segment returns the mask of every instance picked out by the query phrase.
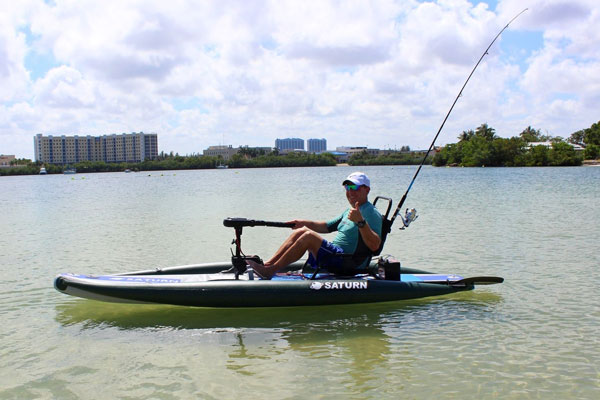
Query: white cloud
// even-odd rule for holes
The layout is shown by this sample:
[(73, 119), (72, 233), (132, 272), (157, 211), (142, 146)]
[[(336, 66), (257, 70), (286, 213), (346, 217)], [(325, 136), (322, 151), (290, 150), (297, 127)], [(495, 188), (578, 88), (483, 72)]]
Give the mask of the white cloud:
[(25, 35), (12, 27), (11, 14), (0, 13), (0, 101), (9, 103), (22, 100), (26, 95), (30, 82), (28, 73), (24, 66), (24, 62), (26, 54)]
[(34, 103), (42, 107), (49, 107), (75, 110), (79, 108), (85, 108), (92, 107), (96, 101), (93, 85), (84, 79), (78, 70), (64, 66), (50, 70), (44, 78), (37, 81), (34, 90)]
[[(3, 5), (0, 29), (0, 152), (33, 157), (32, 136), (39, 132), (58, 134), (146, 131), (159, 133), (160, 150), (190, 153), (218, 143), (272, 146), (276, 137), (327, 137), (330, 146), (353, 145), (427, 147), (476, 60), (497, 32), (524, 7), (530, 8), (509, 28), (514, 32), (541, 32), (541, 47), (524, 51), (529, 57), (523, 61), (517, 53), (505, 55), (497, 42), (474, 75), (440, 137), (439, 144), (455, 141), (457, 134), (487, 121), (502, 136), (513, 136), (529, 125), (565, 136), (598, 120), (599, 96), (600, 11), (593, 0), (500, 0), (495, 10), (465, 0), (413, 1), (234, 1), (204, 1), (191, 4), (185, 1), (59, 0), (49, 3), (30, 0)], [(32, 82), (25, 63), (29, 54), (48, 54), (54, 65), (36, 65), (43, 74)]]

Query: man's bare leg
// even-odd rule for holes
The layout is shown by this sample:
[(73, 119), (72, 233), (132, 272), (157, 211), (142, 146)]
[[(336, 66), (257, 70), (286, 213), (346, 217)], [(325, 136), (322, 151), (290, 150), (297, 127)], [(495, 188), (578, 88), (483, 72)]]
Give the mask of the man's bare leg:
[(316, 256), (323, 240), (319, 234), (311, 230), (307, 230), (304, 234), (302, 234), (294, 244), (290, 247), (287, 250), (273, 265), (280, 269), (285, 267), (298, 260), (309, 250), (314, 256)]
[(280, 249), (278, 258), (272, 257), (269, 261), (274, 263), (262, 265), (248, 260), (248, 264), (260, 275), (266, 278), (272, 277), (276, 272), (299, 259), (304, 255), (306, 251), (310, 251), (316, 257), (323, 240), (319, 234), (309, 229), (305, 229), (300, 235), (292, 234), (289, 239), (293, 237), (295, 241), (286, 240)]
[(301, 229), (294, 230), (283, 243), (280, 247), (271, 258), (264, 263), (265, 266), (270, 266), (277, 263), (277, 262), (294, 243), (298, 241), (298, 240), (305, 232), (309, 230), (308, 228), (299, 228)]

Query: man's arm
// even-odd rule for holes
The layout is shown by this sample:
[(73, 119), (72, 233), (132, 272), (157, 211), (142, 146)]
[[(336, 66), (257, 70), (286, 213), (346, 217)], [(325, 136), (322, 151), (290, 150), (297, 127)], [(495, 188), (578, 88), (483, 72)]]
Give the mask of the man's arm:
[(359, 231), (365, 244), (370, 250), (374, 252), (378, 250), (381, 243), (381, 238), (377, 233), (373, 231), (367, 222), (365, 220), (365, 225), (362, 227), (359, 226)]
[(366, 246), (373, 252), (378, 250), (381, 243), (381, 239), (379, 235), (373, 230), (365, 220), (362, 215), (360, 211), (360, 206), (358, 202), (352, 207), (351, 206), (348, 216), (349, 219), (354, 222), (359, 226), (359, 232)]
[(288, 223), (294, 223), (293, 229), (298, 229), (304, 227), (306, 227), (318, 233), (329, 233), (326, 222), (324, 221), (299, 220), (293, 220)]

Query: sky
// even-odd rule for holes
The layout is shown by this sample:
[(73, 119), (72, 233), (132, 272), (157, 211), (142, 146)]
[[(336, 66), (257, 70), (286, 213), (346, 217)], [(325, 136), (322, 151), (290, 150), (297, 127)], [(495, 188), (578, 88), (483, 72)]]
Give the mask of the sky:
[(473, 75), (435, 144), (456, 143), (458, 134), (486, 123), (501, 137), (513, 137), (529, 126), (549, 135), (565, 137), (600, 120), (600, 6), (596, 0), (442, 0), (436, 1), (394, 0), (272, 0), (214, 0), (194, 1), (172, 0), (0, 0), (0, 153), (34, 159), (33, 136), (38, 133), (46, 135), (99, 135), (137, 132), (158, 133), (159, 151), (187, 154), (200, 153), (210, 145), (274, 146), (275, 138), (326, 138), (330, 150), (340, 146), (427, 149), (469, 73), (495, 35), (519, 12), (528, 8), (498, 39)]

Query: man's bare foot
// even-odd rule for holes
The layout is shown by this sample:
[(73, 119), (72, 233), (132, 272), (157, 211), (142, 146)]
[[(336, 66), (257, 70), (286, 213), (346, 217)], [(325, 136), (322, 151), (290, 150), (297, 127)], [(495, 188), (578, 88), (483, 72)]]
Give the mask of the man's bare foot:
[(252, 268), (257, 275), (264, 279), (271, 279), (271, 278), (276, 272), (276, 271), (272, 266), (271, 268), (262, 264), (256, 262), (252, 260), (246, 260), (246, 264), (251, 268)]

